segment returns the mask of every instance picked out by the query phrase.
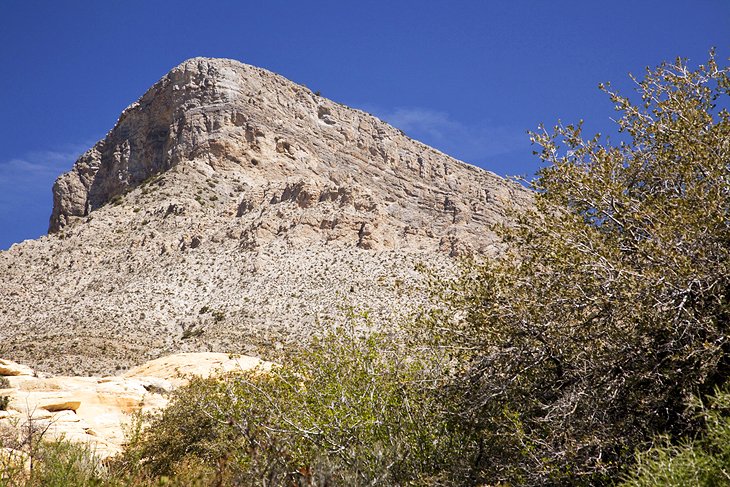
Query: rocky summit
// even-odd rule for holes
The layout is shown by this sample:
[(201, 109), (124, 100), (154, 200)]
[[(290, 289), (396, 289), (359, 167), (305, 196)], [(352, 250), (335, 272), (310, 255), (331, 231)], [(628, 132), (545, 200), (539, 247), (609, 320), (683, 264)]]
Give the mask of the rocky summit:
[(49, 373), (108, 374), (166, 354), (184, 352), (229, 352), (264, 355), (298, 342), (325, 326), (340, 322), (348, 306), (366, 307), (379, 323), (387, 323), (414, 309), (421, 301), (419, 264), (447, 272), (461, 255), (494, 253), (500, 251), (490, 225), (506, 221), (510, 209), (531, 205), (530, 192), (494, 174), (456, 160), (409, 137), (375, 117), (327, 99), (276, 74), (232, 60), (195, 58), (178, 65), (122, 113), (114, 128), (55, 182), (49, 236), (19, 244), (0, 254), (0, 355)]

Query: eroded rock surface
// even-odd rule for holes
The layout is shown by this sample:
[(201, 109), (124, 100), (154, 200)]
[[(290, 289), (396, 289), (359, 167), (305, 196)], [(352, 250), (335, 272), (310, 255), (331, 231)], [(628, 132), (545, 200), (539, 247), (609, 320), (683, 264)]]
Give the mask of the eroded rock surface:
[(45, 431), (45, 439), (64, 438), (71, 441), (88, 443), (100, 457), (108, 457), (120, 452), (126, 440), (125, 429), (132, 419), (132, 415), (140, 411), (149, 412), (167, 406), (167, 393), (185, 382), (191, 376), (207, 376), (237, 370), (269, 369), (270, 364), (254, 357), (236, 356), (220, 353), (184, 353), (161, 358), (137, 367), (122, 376), (98, 377), (56, 376), (14, 375), (5, 376), (10, 383), (10, 388), (0, 389), (0, 396), (10, 397), (5, 411), (0, 411), (0, 433), (3, 437), (3, 444), (15, 444), (12, 435), (17, 435), (18, 448), (22, 448), (22, 439), (30, 426), (37, 431)]
[(401, 317), (423, 301), (416, 289), (421, 279), (419, 264), (449, 272), (456, 256), (499, 252), (490, 224), (506, 221), (509, 207), (523, 208), (531, 204), (530, 192), (489, 172), (467, 165), (412, 139), (377, 118), (326, 99), (271, 72), (229, 60), (195, 58), (180, 64), (122, 113), (116, 126), (56, 181), (49, 236), (19, 244), (0, 256), (0, 354), (44, 371), (107, 374), (165, 354), (188, 351), (228, 351), (259, 354), (305, 340), (321, 325), (342, 321), (342, 306), (368, 307), (377, 324)]

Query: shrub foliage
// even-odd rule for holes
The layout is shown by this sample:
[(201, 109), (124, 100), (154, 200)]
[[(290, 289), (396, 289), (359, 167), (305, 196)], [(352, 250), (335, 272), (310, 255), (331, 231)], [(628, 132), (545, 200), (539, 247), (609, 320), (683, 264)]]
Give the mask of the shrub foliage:
[(696, 430), (697, 423), (685, 408), (694, 394), (704, 397), (728, 378), (728, 300), (730, 237), (730, 117), (726, 109), (730, 87), (727, 69), (718, 68), (713, 56), (693, 72), (682, 59), (649, 71), (636, 85), (640, 100), (637, 104), (602, 85), (618, 110), (619, 144), (582, 136), (582, 125), (557, 125), (551, 133), (542, 128), (531, 137), (542, 149), (537, 153), (546, 165), (531, 184), (536, 193), (536, 208), (501, 230), (510, 251), (501, 258), (467, 265), (459, 278), (439, 288), (439, 297), (449, 306), (425, 320), (436, 344), (447, 347), (463, 366), (464, 378), (454, 387), (464, 399), (458, 415), (481, 431), (485, 451), (473, 470), (480, 479), (532, 484), (597, 483), (611, 478), (654, 433), (665, 433), (679, 438)]
[(706, 405), (698, 401), (696, 408), (706, 427), (703, 435), (698, 439), (674, 445), (670, 438), (662, 438), (658, 445), (639, 455), (636, 467), (620, 486), (625, 487), (655, 487), (718, 486), (730, 484), (730, 473), (727, 469), (730, 465), (730, 392), (726, 388), (709, 399)]
[(255, 485), (404, 485), (408, 483), (433, 484), (441, 472), (448, 471), (447, 464), (469, 446), (469, 440), (457, 425), (450, 423), (438, 391), (443, 384), (443, 374), (436, 373), (438, 361), (423, 361), (413, 354), (407, 356), (389, 339), (379, 334), (360, 339), (351, 332), (340, 331), (315, 341), (304, 351), (289, 356), (282, 365), (267, 371), (238, 372), (215, 379), (195, 379), (186, 387), (176, 392), (170, 406), (154, 419), (138, 441), (128, 452), (132, 463), (141, 458), (147, 472), (153, 477), (174, 474), (186, 465), (197, 465), (197, 471), (225, 480), (224, 484)]

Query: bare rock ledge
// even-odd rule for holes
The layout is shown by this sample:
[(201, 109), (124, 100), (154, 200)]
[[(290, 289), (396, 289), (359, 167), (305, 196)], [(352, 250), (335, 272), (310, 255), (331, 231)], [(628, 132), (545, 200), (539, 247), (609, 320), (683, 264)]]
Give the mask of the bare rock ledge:
[[(144, 364), (129, 371), (121, 376), (99, 377), (84, 377), (62, 376), (44, 377), (34, 376), (33, 371), (28, 374), (10, 374), (17, 369), (1, 369), (0, 376), (6, 377), (10, 383), (10, 388), (0, 390), (0, 395), (11, 398), (5, 411), (0, 411), (0, 432), (21, 435), (27, 428), (29, 422), (41, 428), (48, 426), (46, 435), (48, 439), (60, 438), (89, 444), (100, 458), (105, 458), (120, 453), (125, 441), (124, 428), (131, 419), (132, 414), (140, 411), (145, 412), (165, 407), (168, 402), (164, 394), (185, 383), (190, 376), (208, 377), (212, 375), (237, 370), (268, 369), (272, 364), (253, 357), (228, 355), (223, 353), (183, 353), (163, 357)], [(8, 450), (3, 454), (15, 458), (22, 454)], [(0, 359), (0, 364), (8, 362)]]

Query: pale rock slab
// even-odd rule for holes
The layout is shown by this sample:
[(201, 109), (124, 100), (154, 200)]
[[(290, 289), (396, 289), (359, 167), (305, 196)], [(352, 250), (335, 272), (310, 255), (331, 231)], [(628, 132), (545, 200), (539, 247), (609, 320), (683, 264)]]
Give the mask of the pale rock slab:
[(10, 389), (3, 389), (2, 394), (11, 397), (7, 411), (0, 411), (0, 428), (17, 430), (20, 435), (30, 420), (37, 427), (47, 428), (48, 438), (64, 438), (71, 441), (88, 443), (99, 457), (104, 458), (118, 454), (125, 442), (125, 428), (130, 422), (134, 413), (158, 410), (167, 406), (166, 393), (183, 384), (192, 376), (208, 377), (212, 375), (233, 371), (268, 370), (272, 364), (253, 357), (237, 356), (220, 353), (186, 353), (161, 358), (139, 366), (123, 376), (109, 377), (84, 377), (62, 376), (41, 378), (31, 377), (14, 377)]
[(0, 359), (0, 376), (33, 376), (34, 372), (30, 367), (16, 363), (10, 360)]
[(177, 386), (184, 384), (187, 376), (198, 376), (206, 378), (213, 374), (220, 374), (237, 371), (245, 371), (257, 369), (270, 370), (271, 364), (255, 357), (233, 355), (222, 353), (180, 353), (153, 360), (131, 369), (122, 376), (131, 379), (149, 380), (157, 378), (165, 380), (169, 384)]

